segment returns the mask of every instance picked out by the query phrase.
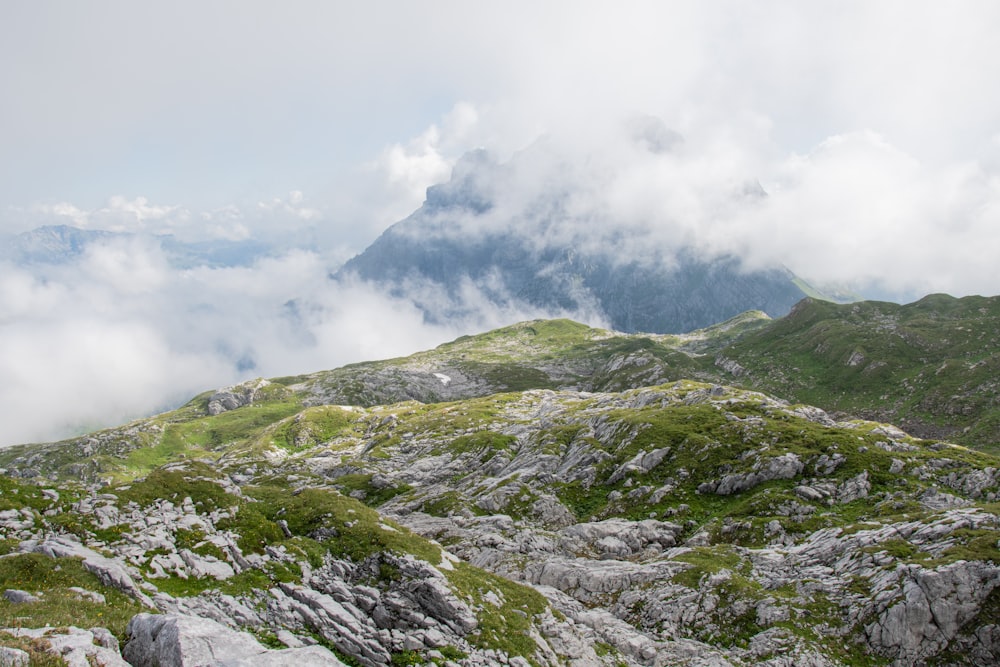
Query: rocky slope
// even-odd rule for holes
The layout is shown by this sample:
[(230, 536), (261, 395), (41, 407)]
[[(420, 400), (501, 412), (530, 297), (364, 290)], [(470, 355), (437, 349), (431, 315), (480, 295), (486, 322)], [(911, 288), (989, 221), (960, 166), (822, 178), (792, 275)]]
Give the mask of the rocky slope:
[[(104, 664), (313, 664), (717, 665), (990, 664), (1000, 659), (1000, 461), (988, 454), (941, 442), (915, 439), (888, 425), (859, 421), (836, 422), (823, 411), (743, 389), (682, 379), (626, 390), (532, 389), (434, 403), (406, 402), (364, 408), (317, 404), (332, 388), (329, 376), (260, 381), (205, 395), (178, 411), (70, 442), (4, 453), (0, 521), (3, 536), (0, 575), (8, 592), (0, 605), (5, 644)], [(575, 341), (579, 332), (569, 323), (533, 323), (488, 337), (459, 340), (443, 351), (458, 358), (480, 349), (500, 350), (511, 332), (537, 339), (536, 353)], [(544, 368), (572, 383), (598, 358), (586, 355)], [(627, 367), (629, 355), (651, 353), (643, 348), (605, 357), (606, 368)], [(708, 335), (677, 344), (706, 347)], [(589, 331), (595, 345), (615, 338)]]

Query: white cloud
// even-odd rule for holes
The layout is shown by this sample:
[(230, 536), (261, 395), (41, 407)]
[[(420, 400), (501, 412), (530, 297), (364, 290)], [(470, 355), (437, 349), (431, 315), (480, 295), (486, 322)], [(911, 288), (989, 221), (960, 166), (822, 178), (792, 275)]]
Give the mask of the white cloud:
[(24, 213), (31, 227), (43, 224), (65, 224), (84, 229), (96, 229), (118, 232), (149, 233), (167, 233), (187, 225), (190, 218), (190, 212), (182, 207), (174, 205), (153, 205), (146, 197), (140, 196), (131, 199), (117, 194), (110, 197), (104, 206), (90, 210), (86, 210), (67, 202), (61, 202), (54, 204), (33, 204)]
[[(552, 131), (503, 163), (460, 162), (455, 184), (474, 173), (465, 193), (481, 190), (494, 206), (484, 214), (461, 214), (452, 209), (426, 216), (412, 231), (423, 239), (461, 235), (477, 238), (487, 234), (520, 233), (540, 247), (571, 246), (582, 251), (607, 254), (617, 261), (668, 261), (676, 249), (690, 247), (710, 257), (726, 254), (742, 257), (749, 268), (782, 265), (811, 280), (916, 297), (929, 291), (947, 291), (957, 295), (1000, 292), (1000, 270), (993, 259), (999, 246), (1000, 161), (937, 162), (908, 153), (877, 132), (864, 130), (829, 136), (805, 154), (776, 151), (767, 121), (751, 117), (669, 141), (669, 149), (651, 151), (649, 142), (620, 119), (604, 124), (594, 121), (585, 137), (571, 128)], [(666, 127), (652, 123), (659, 133), (669, 137)], [(761, 182), (768, 196), (753, 194)]]
[(206, 239), (221, 239), (233, 241), (238, 241), (250, 238), (251, 232), (247, 224), (242, 210), (234, 204), (230, 204), (208, 211), (199, 213), (202, 223), (201, 229)]
[(427, 187), (448, 180), (454, 162), (469, 149), (480, 115), (476, 108), (469, 103), (459, 102), (445, 115), (441, 125), (432, 124), (417, 136), (403, 143), (394, 143), (384, 148), (378, 158), (367, 165), (367, 169), (383, 180), (384, 188), (380, 195), (384, 202), (377, 214), (382, 224), (396, 221), (409, 214), (423, 202)]
[(32, 207), (32, 212), (44, 218), (51, 217), (63, 224), (69, 224), (76, 227), (85, 228), (89, 225), (89, 217), (88, 213), (67, 202), (62, 202), (54, 204), (38, 204)]
[(789, 157), (777, 168), (770, 196), (746, 225), (736, 218), (724, 226), (727, 237), (760, 256), (780, 261), (801, 274), (821, 280), (876, 285), (903, 292), (947, 291), (959, 295), (974, 293), (995, 294), (1000, 288), (1000, 271), (991, 259), (1000, 247), (1000, 240), (992, 231), (1000, 221), (997, 215), (1000, 192), (996, 187), (997, 173), (991, 174), (977, 163), (935, 165), (924, 163), (889, 144), (884, 138), (869, 131), (829, 138), (808, 155)]
[[(481, 331), (522, 319), (550, 314), (512, 302), (503, 307), (492, 307), (477, 289), (467, 284), (453, 319), (429, 325), (411, 295), (390, 296), (367, 284), (331, 282), (327, 261), (315, 253), (301, 250), (263, 259), (248, 267), (179, 269), (169, 266), (158, 247), (141, 239), (116, 239), (91, 245), (76, 263), (44, 267), (45, 277), (9, 263), (0, 267), (0, 348), (8, 352), (0, 358), (0, 425), (0, 445), (56, 439), (81, 430), (91, 430), (174, 407), (200, 392), (251, 377), (269, 377), (315, 371), (358, 361), (398, 356), (429, 348), (465, 333)], [(414, 285), (422, 299), (438, 298), (427, 286)], [(585, 319), (594, 313), (561, 313)]]
[(230, 203), (196, 212), (184, 206), (155, 203), (145, 196), (138, 196), (132, 199), (119, 195), (111, 196), (104, 206), (88, 210), (68, 202), (34, 204), (27, 207), (12, 207), (22, 232), (46, 225), (67, 225), (88, 230), (99, 230), (144, 235), (173, 235), (182, 240), (195, 242), (215, 239), (242, 240), (253, 238), (272, 241), (278, 238), (301, 241), (293, 235), (325, 223), (327, 217), (323, 210), (309, 203), (307, 195), (300, 190), (291, 190), (285, 195), (249, 203)]
[(109, 293), (110, 298), (118, 298), (125, 295), (138, 296), (153, 293), (164, 286), (170, 278), (168, 264), (159, 246), (140, 238), (126, 238), (88, 246), (80, 260), (77, 274), (84, 283), (105, 288)]
[(275, 214), (283, 214), (288, 217), (303, 221), (312, 221), (320, 219), (322, 215), (319, 210), (305, 206), (304, 202), (305, 196), (300, 190), (292, 190), (285, 198), (275, 197), (268, 201), (259, 201), (257, 207), (260, 212), (273, 216)]
[(0, 371), (6, 379), (0, 394), (0, 419), (4, 423), (3, 444), (51, 439), (65, 436), (77, 429), (89, 429), (116, 423), (161, 409), (194, 393), (227, 372), (212, 356), (187, 354), (174, 349), (149, 323), (138, 321), (113, 322), (97, 317), (62, 317), (58, 327), (46, 326), (37, 321), (23, 321), (0, 328), (0, 339), (8, 352), (0, 362)]

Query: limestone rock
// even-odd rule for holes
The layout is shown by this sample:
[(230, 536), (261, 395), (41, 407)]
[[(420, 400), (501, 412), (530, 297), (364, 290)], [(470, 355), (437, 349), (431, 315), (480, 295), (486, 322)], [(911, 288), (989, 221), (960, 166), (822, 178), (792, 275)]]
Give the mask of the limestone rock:
[(178, 554), (188, 568), (192, 576), (199, 578), (206, 577), (212, 577), (217, 580), (225, 580), (235, 575), (235, 570), (227, 563), (211, 556), (201, 556), (183, 548)]
[(87, 590), (80, 587), (70, 587), (67, 589), (75, 593), (76, 593), (79, 598), (93, 602), (97, 604), (106, 604), (106, 599), (104, 595), (96, 592)]
[(658, 551), (675, 546), (682, 529), (679, 525), (655, 520), (630, 521), (619, 519), (612, 519), (599, 522), (580, 523), (561, 530), (563, 537), (562, 548), (568, 555), (588, 550), (595, 546), (595, 551), (602, 556), (613, 556), (624, 559), (639, 554), (652, 546)]
[(916, 565), (900, 566), (901, 599), (887, 607), (873, 624), (869, 625), (866, 630), (870, 643), (881, 653), (906, 664), (913, 664), (935, 654), (957, 635), (961, 627), (977, 614), (983, 601), (995, 587), (1000, 586), (1000, 568), (979, 562), (960, 561), (934, 570), (928, 570)]
[(25, 628), (9, 629), (3, 630), (16, 636), (32, 637), (42, 643), (46, 651), (62, 658), (69, 667), (132, 667), (122, 657), (117, 648), (117, 642), (108, 630), (101, 628), (86, 630), (74, 627), (56, 629), (45, 627), (43, 628)]
[(787, 453), (780, 456), (770, 458), (765, 461), (758, 461), (751, 472), (729, 474), (719, 479), (700, 484), (697, 489), (699, 493), (714, 493), (718, 495), (730, 495), (743, 492), (763, 483), (778, 479), (792, 479), (801, 474), (805, 466), (795, 453)]
[(221, 389), (213, 394), (208, 400), (208, 411), (210, 415), (215, 415), (249, 405), (252, 405), (259, 391), (270, 384), (267, 380), (259, 379)]
[(134, 667), (267, 667), (292, 664), (303, 667), (338, 667), (344, 664), (327, 650), (318, 646), (279, 650), (268, 650), (247, 633), (237, 632), (208, 619), (172, 614), (161, 615), (139, 614), (130, 621), (126, 631), (130, 638), (121, 654)]
[(671, 453), (671, 447), (664, 447), (647, 452), (643, 451), (638, 453), (633, 458), (616, 469), (608, 479), (607, 484), (614, 484), (623, 479), (628, 475), (633, 473), (638, 474), (645, 474), (657, 466)]
[(0, 667), (29, 667), (30, 661), (30, 657), (28, 653), (22, 650), (10, 647), (6, 647), (0, 646)]
[(154, 606), (152, 600), (139, 588), (126, 568), (121, 562), (104, 556), (82, 545), (75, 536), (63, 535), (49, 537), (41, 543), (22, 543), (21, 550), (44, 554), (52, 558), (73, 557), (82, 559), (84, 568), (96, 575), (103, 584), (117, 589), (138, 600), (149, 608)]
[(41, 598), (26, 591), (15, 589), (6, 589), (4, 592), (4, 598), (13, 603), (19, 604), (39, 602)]
[(377, 640), (377, 631), (371, 619), (356, 617), (349, 609), (329, 595), (301, 586), (289, 584), (281, 584), (279, 589), (274, 589), (270, 592), (277, 598), (278, 602), (296, 614), (321, 635), (336, 646), (337, 650), (349, 655), (366, 665), (387, 664), (390, 658), (389, 653)]

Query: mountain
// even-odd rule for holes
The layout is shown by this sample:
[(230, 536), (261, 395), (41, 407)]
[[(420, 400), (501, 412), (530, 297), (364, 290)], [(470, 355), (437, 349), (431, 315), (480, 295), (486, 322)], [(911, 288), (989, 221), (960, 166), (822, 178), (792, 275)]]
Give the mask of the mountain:
[[(671, 247), (618, 227), (604, 214), (574, 206), (574, 192), (561, 185), (537, 186), (527, 198), (521, 172), (529, 170), (530, 151), (502, 165), (481, 151), (467, 155), (457, 164), (451, 181), (428, 188), (425, 202), (414, 214), (390, 227), (362, 253), (348, 261), (335, 275), (339, 278), (357, 277), (411, 296), (430, 320), (443, 320), (478, 308), (480, 303), (467, 297), (470, 286), (495, 305), (523, 304), (549, 312), (585, 312), (605, 319), (615, 331), (672, 333), (688, 331), (730, 318), (748, 309), (762, 310), (772, 316), (783, 316), (801, 297), (817, 293), (782, 267), (747, 270), (738, 257), (705, 255), (690, 244), (676, 243)], [(740, 192), (740, 198), (766, 196), (759, 186), (749, 194)]]
[(991, 348), (987, 319), (966, 339), (958, 335), (991, 312), (994, 301), (934, 297), (893, 310), (878, 302), (839, 307), (806, 300), (780, 321), (752, 312), (707, 329), (682, 335), (627, 335), (562, 320), (527, 322), (455, 341), (403, 359), (366, 363), (300, 376), (255, 381), (204, 393), (178, 410), (60, 443), (0, 450), (0, 577), (8, 591), (0, 606), (1, 644), (40, 652), (47, 644), (109, 660), (108, 650), (134, 664), (222, 664), (212, 653), (248, 664), (625, 665), (986, 665), (1000, 661), (1000, 457), (933, 438), (917, 439), (886, 423), (851, 418), (716, 380), (759, 352), (773, 355), (822, 322), (843, 320), (836, 338), (867, 336), (866, 358), (892, 349), (893, 332), (918, 329), (939, 344), (932, 352), (957, 359), (973, 340)]
[(41, 227), (15, 235), (8, 239), (0, 256), (19, 265), (56, 265), (71, 262), (83, 256), (89, 247), (99, 244), (144, 240), (160, 246), (171, 263), (178, 268), (188, 268), (194, 266), (205, 266), (216, 267), (249, 265), (256, 259), (270, 254), (273, 250), (268, 244), (253, 240), (219, 240), (192, 242), (182, 241), (171, 235), (156, 235), (83, 229), (65, 225), (52, 225)]
[(15, 235), (6, 241), (3, 253), (4, 257), (18, 264), (57, 264), (81, 256), (89, 244), (125, 239), (131, 236), (127, 234), (102, 230), (86, 230), (66, 225), (42, 226), (33, 230)]
[(764, 389), (789, 399), (814, 404), (835, 412), (896, 423), (917, 436), (945, 439), (1000, 452), (1000, 297), (969, 296), (959, 299), (938, 293), (906, 305), (872, 301), (840, 305), (808, 298), (796, 306), (789, 315), (749, 335), (719, 353), (716, 363), (728, 372), (718, 380)]

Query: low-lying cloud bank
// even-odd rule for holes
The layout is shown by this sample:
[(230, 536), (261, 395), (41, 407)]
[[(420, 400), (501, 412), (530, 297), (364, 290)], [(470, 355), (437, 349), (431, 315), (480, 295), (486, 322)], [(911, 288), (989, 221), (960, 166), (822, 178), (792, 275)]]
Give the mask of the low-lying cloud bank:
[[(35, 205), (7, 213), (23, 229), (51, 223), (114, 232), (61, 263), (0, 262), (0, 378), (0, 445), (50, 439), (170, 408), (199, 392), (251, 377), (295, 374), (410, 353), (462, 335), (534, 317), (565, 316), (604, 326), (602, 314), (591, 307), (572, 313), (543, 312), (495, 295), (502, 283), (463, 287), (459, 302), (437, 310), (458, 313), (452, 320), (428, 324), (419, 309), (445, 297), (436, 286), (421, 282), (389, 295), (368, 284), (330, 280), (329, 274), (376, 236), (372, 220), (399, 216), (422, 205), (427, 187), (449, 179), (460, 182), (470, 165), (460, 157), (479, 145), (492, 157), (472, 167), (473, 192), (491, 203), (487, 211), (425, 215), (418, 232), (423, 238), (515, 230), (542, 247), (568, 245), (624, 260), (669, 261), (671, 251), (686, 246), (710, 256), (737, 256), (750, 268), (781, 265), (816, 283), (834, 283), (867, 295), (912, 298), (931, 292), (997, 294), (1000, 289), (1000, 139), (984, 147), (976, 159), (932, 161), (915, 157), (872, 130), (832, 135), (805, 153), (784, 153), (774, 147), (767, 122), (670, 122), (641, 114), (545, 130), (512, 152), (510, 139), (494, 140), (502, 110), (463, 103), (411, 140), (389, 146), (361, 170), (367, 176), (356, 205), (369, 213), (359, 224), (297, 191), (244, 205), (228, 205), (204, 211), (137, 198), (114, 197), (97, 209), (85, 210), (70, 203)], [(178, 262), (159, 234), (187, 242), (256, 243), (249, 260), (234, 263)]]
[[(465, 318), (430, 326), (408, 296), (390, 296), (369, 285), (333, 282), (327, 259), (314, 251), (294, 250), (244, 266), (176, 268), (159, 245), (147, 236), (102, 240), (87, 247), (78, 259), (61, 265), (18, 266), (9, 262), (0, 264), (0, 360), (0, 445), (52, 440), (174, 407), (198, 393), (245, 379), (311, 372), (354, 362), (402, 355), (434, 346), (465, 333), (486, 330), (518, 320), (550, 315), (512, 305), (502, 308), (489, 306), (472, 286), (463, 293)], [(434, 299), (433, 292), (421, 286), (421, 299)], [(571, 316), (587, 318), (587, 313), (566, 313)]]

